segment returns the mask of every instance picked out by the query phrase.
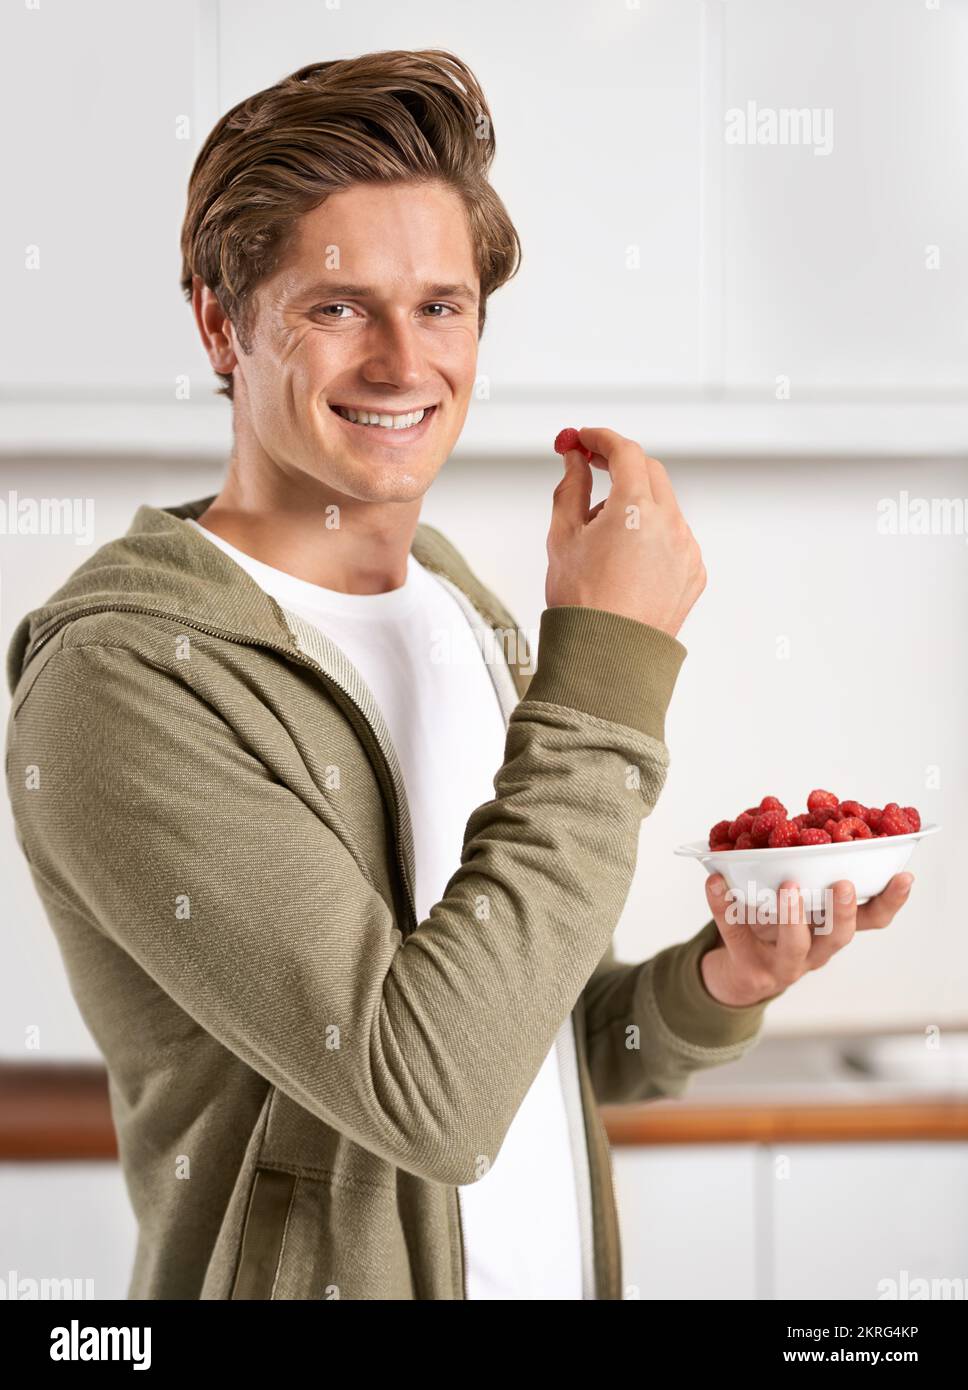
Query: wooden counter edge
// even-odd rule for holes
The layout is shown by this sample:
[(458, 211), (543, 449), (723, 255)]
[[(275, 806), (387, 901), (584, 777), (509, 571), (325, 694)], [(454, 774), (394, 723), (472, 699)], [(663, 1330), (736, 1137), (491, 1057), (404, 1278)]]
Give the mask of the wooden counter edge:
[[(609, 1142), (616, 1147), (635, 1145), (905, 1141), (968, 1139), (968, 1102), (959, 1098), (865, 1103), (852, 1099), (838, 1102), (786, 1103), (746, 1101), (710, 1103), (685, 1100), (600, 1107)], [(111, 1114), (106, 1070), (97, 1063), (0, 1063), (0, 1161), (48, 1161), (117, 1160), (118, 1152)]]

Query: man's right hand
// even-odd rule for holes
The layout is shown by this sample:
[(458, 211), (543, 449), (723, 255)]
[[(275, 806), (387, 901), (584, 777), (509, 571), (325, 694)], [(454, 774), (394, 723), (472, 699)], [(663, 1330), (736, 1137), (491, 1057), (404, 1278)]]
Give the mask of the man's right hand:
[[(549, 563), (546, 586), (546, 606), (578, 605), (610, 611), (647, 623), (674, 637), (707, 583), (699, 547), (680, 511), (666, 470), (658, 460), (648, 457), (637, 443), (606, 428), (584, 428), (578, 431), (581, 442), (593, 454), (590, 464), (577, 449), (565, 454), (565, 475), (555, 489), (547, 548)], [(608, 469), (612, 483), (608, 497), (589, 510), (592, 487), (592, 466)]]

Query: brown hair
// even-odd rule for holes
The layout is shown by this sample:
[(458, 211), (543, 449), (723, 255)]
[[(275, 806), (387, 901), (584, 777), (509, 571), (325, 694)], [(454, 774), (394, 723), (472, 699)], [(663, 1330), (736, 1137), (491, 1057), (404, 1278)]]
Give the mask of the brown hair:
[[(310, 64), (239, 103), (217, 121), (198, 154), (189, 181), (187, 207), (181, 235), (182, 290), (190, 302), (194, 274), (212, 290), (233, 325), (242, 351), (251, 352), (255, 288), (282, 262), (299, 218), (335, 192), (357, 183), (442, 181), (460, 195), (467, 213), (480, 282), (479, 333), (483, 330), (487, 297), (516, 273), (522, 256), (519, 238), (505, 207), (486, 178), (496, 150), (491, 118), (481, 87), (470, 69), (450, 52), (435, 50), (383, 50), (352, 58)], [(232, 376), (217, 372), (223, 386), (214, 393), (232, 398)]]

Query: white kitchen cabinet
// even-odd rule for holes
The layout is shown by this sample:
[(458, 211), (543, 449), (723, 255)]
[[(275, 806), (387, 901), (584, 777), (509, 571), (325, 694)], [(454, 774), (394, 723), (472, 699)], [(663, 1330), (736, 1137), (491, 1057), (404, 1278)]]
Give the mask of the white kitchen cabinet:
[[(544, 454), (563, 423), (607, 423), (663, 456), (962, 455), (968, 432), (968, 102), (968, 0), (932, 5), (899, 0), (656, 0), (589, 6), (581, 0), (493, 0), (486, 10), (427, 0), (405, 10), (303, 0), (173, 0), (169, 5), (47, 0), (38, 8), (10, 6), (0, 21), (0, 40), (16, 58), (1, 98), (9, 129), (3, 175), (15, 194), (4, 222), (0, 280), (7, 316), (0, 449), (176, 453), (225, 458), (231, 423), (178, 287), (178, 238), (191, 162), (217, 115), (302, 65), (387, 48), (446, 48), (465, 60), (481, 80), (494, 115), (498, 149), (492, 175), (524, 242), (521, 270), (489, 303), (474, 399), (457, 453), (479, 456)], [(783, 143), (783, 119), (802, 110), (811, 117), (806, 141)], [(749, 134), (772, 112), (779, 126), (777, 144), (752, 143)], [(746, 143), (735, 143), (736, 112), (745, 113)]]
[(616, 1192), (619, 1205), (627, 1296), (646, 1299), (879, 1300), (892, 1290), (910, 1292), (914, 1279), (954, 1280), (952, 1287), (968, 1294), (968, 1143), (890, 1143), (621, 1147), (613, 1150)]
[(778, 376), (789, 377), (789, 401), (875, 394), (938, 398), (968, 389), (968, 177), (968, 5), (962, 0), (934, 4), (892, 0), (731, 0), (720, 5), (724, 111), (742, 111), (747, 131), (752, 102), (759, 132), (769, 135), (769, 112), (809, 111), (811, 120), (795, 127), (819, 141), (781, 144), (783, 127), (777, 122), (777, 143), (722, 144), (722, 305), (724, 382), (729, 389), (748, 388), (775, 400)]
[(757, 1146), (728, 1144), (613, 1148), (613, 1169), (623, 1248), (623, 1276), (626, 1299), (756, 1299), (758, 1224), (756, 1174), (758, 1159)]
[(180, 272), (179, 236), (188, 177), (197, 147), (197, 116), (204, 111), (195, 42), (199, 8), (194, 0), (168, 0), (162, 4), (107, 0), (76, 6), (68, 0), (43, 0), (42, 5), (6, 5), (0, 18), (0, 42), (6, 57), (0, 101), (4, 129), (12, 135), (3, 143), (3, 180), (8, 193), (3, 218), (0, 288), (6, 330), (0, 342), (0, 376), (10, 405), (29, 410), (39, 439), (48, 439), (47, 408), (52, 403), (108, 407), (141, 401), (175, 402), (176, 376), (207, 384), (211, 373), (178, 283)]
[[(56, 1281), (48, 1287), (64, 1289), (71, 1298), (125, 1300), (136, 1250), (137, 1224), (129, 1201), (120, 1164), (109, 1160), (74, 1162), (0, 1162), (0, 1277), (7, 1300), (38, 1296), (25, 1281)], [(65, 1296), (48, 1292), (45, 1297)]]
[(774, 1177), (768, 1169), (761, 1169), (761, 1179), (773, 1196), (763, 1206), (772, 1212), (773, 1296), (778, 1299), (844, 1299), (875, 1300), (915, 1279), (954, 1279), (963, 1299), (968, 1293), (968, 1142), (913, 1143), (792, 1145), (772, 1151), (774, 1161), (789, 1158), (788, 1177)]

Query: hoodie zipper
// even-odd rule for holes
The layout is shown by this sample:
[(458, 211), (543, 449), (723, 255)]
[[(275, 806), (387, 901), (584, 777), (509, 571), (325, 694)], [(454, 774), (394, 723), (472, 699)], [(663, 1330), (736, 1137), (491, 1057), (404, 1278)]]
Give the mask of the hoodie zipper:
[[(387, 782), (391, 790), (393, 839), (409, 916), (405, 938), (418, 927), (410, 865), (404, 852), (398, 789), (388, 760), (378, 737), (350, 692), (317, 662), (302, 651), (293, 635), (293, 646), (257, 638), (250, 638), (159, 609), (118, 603), (108, 603), (87, 606), (74, 610), (29, 648), (22, 662), (21, 670), (65, 623), (100, 611), (123, 611), (164, 618), (214, 637), (245, 646), (254, 646), (273, 651), (315, 672), (328, 685), (340, 691), (350, 703), (369, 732), (372, 743), (379, 752)], [(460, 1252), (462, 1298), (467, 1301), (467, 1278), (464, 1234), (459, 1186), (454, 1188)]]

